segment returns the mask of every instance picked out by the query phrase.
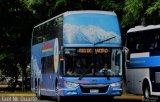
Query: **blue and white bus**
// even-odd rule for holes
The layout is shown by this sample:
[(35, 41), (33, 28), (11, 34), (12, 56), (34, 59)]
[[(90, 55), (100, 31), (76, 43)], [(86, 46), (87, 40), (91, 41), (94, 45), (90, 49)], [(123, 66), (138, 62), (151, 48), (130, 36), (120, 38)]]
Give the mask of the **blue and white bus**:
[[(116, 15), (114, 12), (104, 11), (69, 11), (52, 18), (34, 27), (33, 32), (32, 38), (31, 59), (31, 90), (35, 92), (38, 98), (41, 98), (41, 96), (53, 96), (57, 97), (58, 101), (62, 101), (64, 97), (75, 96), (108, 96), (112, 100), (114, 96), (118, 96), (122, 94), (122, 46), (121, 35), (118, 20)], [(104, 65), (108, 65), (108, 70), (101, 70)]]
[(135, 94), (143, 94), (145, 98), (150, 98), (150, 96), (160, 96), (160, 25), (150, 25), (148, 26), (137, 26), (128, 30), (127, 35), (127, 43), (126, 43), (128, 50), (129, 48), (127, 56), (128, 63), (126, 69), (126, 76), (127, 88), (128, 92)]

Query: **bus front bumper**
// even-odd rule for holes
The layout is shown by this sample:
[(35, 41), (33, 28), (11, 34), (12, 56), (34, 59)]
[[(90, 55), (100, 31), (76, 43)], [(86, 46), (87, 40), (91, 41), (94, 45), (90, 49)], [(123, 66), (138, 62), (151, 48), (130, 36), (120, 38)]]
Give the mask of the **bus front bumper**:
[(60, 96), (95, 96), (93, 95), (106, 96), (104, 95), (109, 96), (120, 96), (122, 93), (122, 87), (120, 86), (114, 86), (116, 87), (109, 86), (107, 90), (103, 90), (94, 88), (92, 88), (85, 90), (80, 87), (72, 88), (66, 88), (59, 90)]

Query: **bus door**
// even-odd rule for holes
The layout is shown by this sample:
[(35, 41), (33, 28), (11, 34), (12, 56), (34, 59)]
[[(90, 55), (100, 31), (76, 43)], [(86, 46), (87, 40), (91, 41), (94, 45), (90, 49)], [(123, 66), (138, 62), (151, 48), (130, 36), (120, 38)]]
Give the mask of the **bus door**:
[[(111, 66), (112, 70), (114, 70), (115, 73), (119, 73), (121, 76), (122, 74), (122, 51), (119, 49), (112, 49), (112, 53), (111, 64), (112, 68)], [(116, 74), (116, 75), (117, 75), (118, 74)]]

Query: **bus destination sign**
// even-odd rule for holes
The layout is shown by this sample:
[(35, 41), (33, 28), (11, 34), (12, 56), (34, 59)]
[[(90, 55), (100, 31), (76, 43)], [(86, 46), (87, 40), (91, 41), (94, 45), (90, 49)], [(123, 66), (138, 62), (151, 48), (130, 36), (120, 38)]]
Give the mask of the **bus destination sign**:
[(93, 52), (95, 49), (95, 53), (108, 53), (109, 51), (109, 49), (105, 48), (81, 48), (77, 49), (77, 52), (80, 53), (93, 53)]

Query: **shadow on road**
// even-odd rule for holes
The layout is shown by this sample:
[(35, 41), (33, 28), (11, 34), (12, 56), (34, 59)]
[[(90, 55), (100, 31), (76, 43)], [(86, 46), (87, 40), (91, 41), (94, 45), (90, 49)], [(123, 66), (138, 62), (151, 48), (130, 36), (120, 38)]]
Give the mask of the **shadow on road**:
[[(111, 100), (110, 97), (106, 97), (94, 96), (84, 96), (86, 97), (82, 96), (83, 97), (78, 96), (80, 97), (70, 97), (64, 98), (64, 102), (115, 102)], [(56, 102), (56, 99), (54, 98), (49, 97), (45, 97), (41, 100), (43, 101), (47, 100), (45, 101), (51, 101), (54, 102), (52, 101)]]
[[(146, 101), (145, 101), (134, 99), (136, 100), (132, 99), (118, 99), (110, 100), (109, 97), (105, 97), (95, 96), (91, 96), (83, 97), (85, 96), (81, 97), (68, 97), (64, 99), (64, 102), (145, 102), (147, 102)], [(41, 101), (38, 100), (37, 102), (57, 102), (55, 98), (48, 97), (44, 97)], [(148, 102), (149, 102), (151, 101), (147, 101)]]
[[(117, 101), (113, 100), (109, 97), (104, 96), (106, 97), (98, 96), (81, 96), (83, 97), (80, 96), (78, 97), (68, 97), (64, 99), (64, 102), (124, 102), (122, 101)], [(56, 99), (52, 99), (52, 100), (56, 102)], [(49, 101), (51, 98), (48, 98)], [(126, 102), (128, 102), (127, 100)], [(137, 102), (136, 100), (135, 102)]]

